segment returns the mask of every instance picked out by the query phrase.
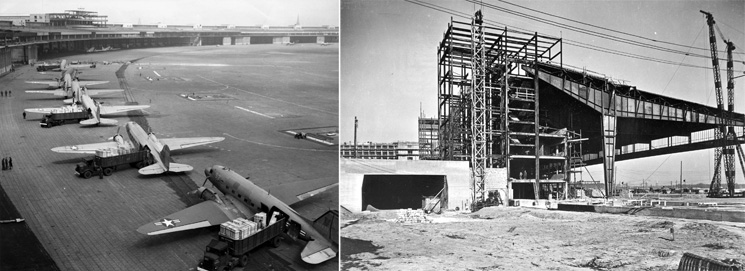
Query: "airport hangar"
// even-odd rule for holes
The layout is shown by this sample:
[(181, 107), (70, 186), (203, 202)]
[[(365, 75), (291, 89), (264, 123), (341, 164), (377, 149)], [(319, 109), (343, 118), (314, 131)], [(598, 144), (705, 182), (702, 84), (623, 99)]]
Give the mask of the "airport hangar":
[(92, 27), (88, 26), (69, 26), (65, 28), (55, 27), (24, 27), (0, 26), (0, 75), (9, 72), (12, 63), (34, 64), (38, 59), (45, 59), (55, 54), (76, 52), (83, 53), (92, 48), (112, 47), (118, 49), (176, 46), (237, 45), (260, 44), (321, 43), (339, 43), (339, 28), (331, 26), (230, 26), (172, 25), (143, 25), (109, 24), (105, 26)]
[[(486, 26), (478, 13), (471, 22), (450, 21), (438, 48), (438, 146), (432, 146), (438, 161), (379, 161), (360, 159), (342, 159), (340, 165), (340, 205), (352, 211), (366, 210), (368, 204), (380, 209), (422, 208), (422, 198), (439, 195), (444, 209), (464, 209), (465, 205), (477, 209), (489, 204), (539, 204), (540, 200), (569, 198), (569, 186), (582, 180), (583, 167), (603, 163), (604, 169), (605, 196), (613, 196), (612, 191), (616, 191), (615, 162), (632, 159), (720, 147), (723, 141), (729, 146), (745, 143), (745, 114), (721, 112), (718, 108), (648, 92), (601, 74), (563, 66), (562, 39), (510, 29)], [(733, 128), (735, 137), (725, 140), (717, 139), (715, 129), (724, 123)], [(381, 201), (390, 201), (389, 206), (371, 204)], [(725, 172), (729, 176), (734, 180), (734, 172)]]

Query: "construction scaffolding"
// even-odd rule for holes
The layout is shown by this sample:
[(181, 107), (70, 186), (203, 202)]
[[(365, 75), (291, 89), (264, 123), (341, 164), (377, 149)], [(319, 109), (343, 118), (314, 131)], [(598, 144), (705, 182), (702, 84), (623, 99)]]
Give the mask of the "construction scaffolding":
[(531, 33), (485, 26), (481, 11), (477, 11), (470, 23), (451, 20), (438, 49), (438, 89), (439, 153), (441, 159), (469, 161), (472, 169), (473, 185), (473, 203), (484, 202), (489, 194), (485, 189), (486, 170), (490, 168), (506, 168), (508, 183), (507, 191), (513, 191), (511, 198), (548, 198), (557, 183), (562, 184), (564, 192), (569, 178), (570, 144), (579, 143), (579, 135), (571, 131), (548, 126), (541, 117), (538, 88), (539, 78), (532, 74), (540, 63), (562, 66), (562, 39)]
[(65, 13), (48, 13), (50, 26), (83, 26), (106, 27), (108, 20), (106, 15), (98, 15), (98, 12), (81, 10), (65, 10)]

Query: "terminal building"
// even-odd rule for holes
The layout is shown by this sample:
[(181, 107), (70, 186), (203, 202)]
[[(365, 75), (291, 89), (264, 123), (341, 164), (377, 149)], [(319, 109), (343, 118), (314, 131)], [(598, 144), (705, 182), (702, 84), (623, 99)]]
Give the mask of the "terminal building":
[(294, 25), (278, 26), (259, 25), (251, 26), (243, 26), (222, 24), (213, 26), (196, 23), (189, 25), (110, 23), (108, 16), (92, 11), (78, 10), (68, 10), (61, 13), (52, 13), (6, 16), (0, 16), (0, 75), (10, 71), (10, 64), (28, 64), (44, 58), (61, 54), (93, 52), (100, 48), (121, 49), (172, 46), (243, 45), (258, 44), (297, 44), (301, 43), (320, 44), (339, 43), (339, 28), (335, 26), (301, 26), (299, 20)]

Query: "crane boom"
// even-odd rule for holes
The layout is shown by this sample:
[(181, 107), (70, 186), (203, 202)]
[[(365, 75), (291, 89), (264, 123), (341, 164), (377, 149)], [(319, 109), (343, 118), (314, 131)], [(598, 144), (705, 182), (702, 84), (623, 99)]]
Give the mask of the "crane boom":
[(734, 84), (732, 74), (732, 50), (734, 50), (734, 45), (731, 41), (727, 41), (721, 33), (720, 34), (727, 44), (728, 64), (727, 62), (728, 90), (728, 107), (726, 112), (724, 108), (720, 70), (716, 40), (715, 25), (715, 21), (711, 13), (701, 10), (700, 12), (706, 16), (709, 30), (709, 38), (717, 102), (717, 106), (719, 113), (719, 117), (716, 123), (718, 127), (715, 130), (715, 139), (719, 141), (719, 145), (715, 150), (715, 170), (709, 192), (709, 196), (719, 196), (721, 188), (721, 180), (720, 167), (722, 158), (724, 158), (725, 172), (729, 193), (732, 197), (734, 193), (735, 169), (735, 147), (729, 141), (737, 141), (732, 121), (734, 110)]

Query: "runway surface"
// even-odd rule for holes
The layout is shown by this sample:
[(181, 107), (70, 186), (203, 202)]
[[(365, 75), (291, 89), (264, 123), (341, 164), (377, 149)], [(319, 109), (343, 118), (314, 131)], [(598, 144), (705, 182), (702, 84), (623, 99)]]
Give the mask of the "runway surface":
[[(146, 236), (135, 232), (138, 227), (199, 202), (198, 198), (185, 194), (203, 184), (204, 169), (215, 164), (227, 166), (264, 188), (315, 179), (338, 182), (337, 126), (338, 122), (338, 46), (303, 44), (295, 46), (263, 45), (207, 47), (178, 47), (126, 50), (65, 57), (70, 60), (115, 61), (134, 61), (124, 67), (119, 64), (105, 65), (83, 70), (80, 80), (107, 80), (111, 82), (90, 88), (125, 88), (129, 90), (100, 99), (106, 105), (143, 104), (152, 105), (144, 114), (123, 114), (113, 117), (121, 124), (134, 120), (159, 138), (209, 136), (226, 137), (224, 142), (172, 152), (173, 161), (195, 167), (190, 173), (142, 177), (132, 168), (124, 167), (108, 177), (85, 179), (75, 176), (74, 167), (85, 155), (57, 154), (49, 150), (56, 146), (103, 142), (117, 133), (116, 126), (85, 128), (73, 123), (46, 129), (39, 127), (40, 115), (29, 114), (25, 121), (21, 114), (24, 108), (61, 106), (62, 102), (50, 96), (23, 93), (23, 90), (44, 89), (44, 86), (27, 84), (23, 81), (54, 78), (54, 75), (40, 75), (30, 66), (17, 68), (15, 72), (0, 78), (0, 90), (13, 90), (13, 96), (0, 98), (0, 157), (13, 156), (14, 170), (0, 172), (0, 184), (41, 244), (61, 270), (194, 270), (209, 240), (217, 236), (217, 228), (195, 230), (159, 236)], [(316, 266), (304, 264), (299, 258), (304, 242), (285, 241), (280, 248), (261, 248), (251, 253), (252, 270), (338, 270), (338, 258)], [(338, 192), (334, 189), (293, 206), (299, 213), (312, 220), (338, 206)], [(303, 131), (309, 138), (296, 140), (288, 131)], [(9, 233), (0, 224), (0, 235)], [(331, 143), (326, 145), (310, 138)]]

